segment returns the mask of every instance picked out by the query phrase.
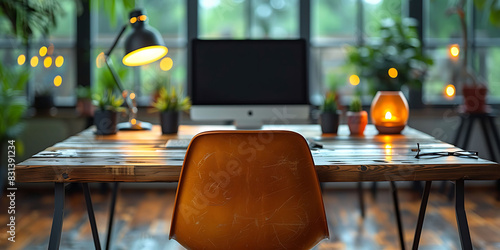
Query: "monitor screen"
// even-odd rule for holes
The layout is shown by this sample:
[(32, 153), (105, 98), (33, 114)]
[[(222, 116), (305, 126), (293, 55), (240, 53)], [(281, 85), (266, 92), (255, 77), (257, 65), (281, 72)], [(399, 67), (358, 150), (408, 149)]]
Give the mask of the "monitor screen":
[(308, 85), (306, 47), (306, 40), (194, 40), (192, 44), (192, 78), (191, 93), (193, 105), (245, 105), (308, 104)]

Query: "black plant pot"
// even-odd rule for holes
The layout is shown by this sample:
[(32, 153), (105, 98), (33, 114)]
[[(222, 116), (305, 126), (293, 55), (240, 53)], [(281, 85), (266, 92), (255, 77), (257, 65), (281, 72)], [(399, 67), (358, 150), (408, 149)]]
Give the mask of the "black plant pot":
[(50, 114), (50, 109), (54, 107), (54, 103), (53, 96), (51, 95), (35, 95), (34, 99), (33, 106), (35, 109), (37, 114), (40, 115), (46, 115)]
[(337, 113), (321, 113), (319, 118), (320, 126), (321, 124), (322, 133), (337, 133), (338, 128), (339, 124), (339, 114)]
[(97, 131), (96, 129), (96, 134), (101, 135), (107, 135), (116, 134), (117, 130), (117, 125), (118, 113), (114, 111), (106, 110), (96, 110), (94, 113), (94, 124), (96, 125)]
[(175, 134), (178, 132), (179, 120), (179, 112), (177, 111), (167, 111), (165, 112), (161, 112), (160, 115), (160, 121), (162, 132), (162, 134)]

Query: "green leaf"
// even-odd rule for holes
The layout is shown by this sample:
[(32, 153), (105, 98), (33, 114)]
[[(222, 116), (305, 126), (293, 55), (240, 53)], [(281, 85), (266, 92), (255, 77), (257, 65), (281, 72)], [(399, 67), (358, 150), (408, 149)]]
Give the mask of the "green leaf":
[(487, 5), (485, 4), (489, 1), (487, 0), (474, 0), (474, 2), (475, 6), (479, 9), (482, 9)]
[(500, 7), (496, 6), (494, 7), (492, 6), (490, 10), (490, 12), (489, 19), (492, 24), (496, 26), (500, 26)]

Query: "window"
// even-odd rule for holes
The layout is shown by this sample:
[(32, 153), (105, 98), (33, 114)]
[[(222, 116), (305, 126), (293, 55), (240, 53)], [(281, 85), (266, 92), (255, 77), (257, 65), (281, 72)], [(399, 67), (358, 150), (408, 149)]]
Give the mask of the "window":
[(198, 9), (199, 15), (198, 21), (199, 23), (199, 38), (220, 38), (238, 39), (251, 38), (255, 39), (268, 38), (278, 39), (281, 38), (299, 38), (299, 31), (298, 0), (200, 0)]
[[(75, 52), (75, 40), (77, 8), (75, 1), (60, 1), (60, 3), (63, 15), (56, 15), (56, 19), (57, 26), (51, 31), (49, 35), (35, 32), (28, 42), (27, 46), (22, 44), (18, 39), (5, 35), (0, 35), (0, 48), (3, 62), (11, 66), (16, 64), (20, 67), (26, 67), (30, 73), (30, 79), (27, 86), (27, 98), (33, 103), (35, 96), (52, 95), (54, 104), (58, 106), (73, 106), (75, 102), (75, 81), (76, 77)], [(2, 30), (10, 29), (10, 25), (4, 20), (0, 25)], [(8, 32), (2, 32), (4, 34)]]
[(401, 0), (362, 0), (364, 1), (350, 0), (331, 1), (329, 0), (316, 0), (311, 2), (311, 31), (311, 41), (312, 51), (311, 55), (312, 67), (311, 65), (312, 84), (317, 86), (316, 90), (312, 92), (311, 102), (318, 106), (321, 102), (323, 93), (328, 90), (336, 89), (344, 96), (352, 95), (356, 92), (367, 93), (368, 89), (367, 85), (361, 78), (361, 83), (356, 86), (349, 84), (349, 76), (355, 72), (348, 72), (342, 67), (345, 63), (346, 53), (344, 47), (347, 45), (353, 45), (374, 42), (379, 35), (378, 28), (380, 21), (385, 18), (401, 16), (402, 6)]
[[(351, 73), (344, 68), (346, 55), (345, 46), (350, 45), (375, 43), (380, 35), (377, 28), (380, 21), (388, 17), (403, 17), (411, 2), (406, 0), (199, 0), (195, 2), (180, 0), (151, 0), (141, 2), (141, 6), (148, 14), (150, 24), (160, 32), (169, 50), (168, 59), (160, 61), (145, 66), (129, 68), (122, 65), (124, 35), (115, 49), (112, 57), (116, 68), (121, 68), (128, 73), (121, 80), (127, 88), (137, 92), (139, 106), (148, 106), (158, 83), (169, 81), (176, 85), (187, 86), (188, 74), (188, 39), (196, 37), (206, 39), (293, 39), (310, 34), (307, 38), (310, 42), (310, 85), (311, 103), (320, 105), (325, 89), (337, 88), (346, 97), (357, 92), (367, 93), (368, 87), (362, 78), (358, 86), (350, 85), (348, 79)], [(58, 16), (58, 27), (48, 35), (35, 34), (28, 47), (22, 46), (19, 41), (8, 36), (6, 32), (0, 33), (0, 58), (7, 64), (16, 65), (19, 54), (26, 57), (24, 64), (33, 73), (27, 93), (31, 101), (36, 93), (50, 92), (54, 94), (56, 106), (74, 106), (78, 67), (76, 60), (76, 22), (78, 15), (78, 7), (75, 1), (60, 1), (65, 14)], [(434, 58), (434, 65), (429, 68), (422, 90), (424, 104), (461, 104), (461, 96), (451, 99), (444, 97), (444, 89), (450, 82), (452, 69), (457, 67), (458, 62), (450, 57), (450, 46), (462, 43), (458, 15), (448, 15), (448, 11), (452, 6), (450, 1), (424, 0), (422, 13), (416, 15), (422, 23), (425, 52)], [(495, 69), (500, 62), (500, 30), (489, 21), (489, 8), (477, 9), (471, 1), (467, 1), (467, 20), (469, 31), (470, 59), (468, 63), (484, 80), (489, 87), (489, 103), (500, 103), (500, 74)], [(123, 25), (127, 22), (128, 14), (122, 1), (116, 1), (114, 6), (103, 0), (92, 2), (90, 25), (92, 33), (90, 46), (93, 76), (90, 81), (98, 85), (97, 71), (94, 62), (100, 53), (108, 50)], [(310, 4), (309, 20), (302, 18), (300, 6), (305, 3)], [(116, 14), (112, 21), (103, 5), (108, 5), (115, 9)], [(0, 22), (0, 30), (9, 29), (9, 25), (3, 18)], [(196, 25), (188, 28), (188, 17), (196, 19)], [(34, 55), (39, 60), (35, 67), (29, 66)], [(170, 70), (165, 71), (165, 66), (171, 58), (173, 65)], [(40, 55), (41, 47), (46, 47), (51, 53)], [(301, 31), (300, 27), (310, 27), (306, 32)], [(189, 15), (196, 12), (198, 16)]]
[[(460, 70), (459, 60), (450, 54), (450, 49), (457, 46), (462, 53), (461, 43), (463, 45), (462, 36), (458, 15), (448, 13), (453, 6), (447, 1), (425, 0), (424, 21), (424, 39), (427, 49), (427, 53), (433, 57), (434, 61), (434, 65), (430, 69), (423, 88), (424, 94), (423, 99), (424, 103), (431, 104), (459, 104), (463, 101), (460, 96), (461, 92), (460, 83), (455, 83), (451, 78), (453, 71)], [(481, 9), (476, 8), (472, 1), (468, 1), (466, 8), (466, 20), (468, 28), (469, 58), (468, 65), (488, 87), (489, 91), (488, 98), (488, 103), (496, 103), (500, 102), (500, 91), (498, 90), (500, 86), (499, 77), (496, 67), (500, 61), (499, 45), (500, 29), (489, 22), (489, 8)], [(458, 95), (454, 98), (446, 98), (444, 94), (445, 88), (450, 84), (456, 85)]]

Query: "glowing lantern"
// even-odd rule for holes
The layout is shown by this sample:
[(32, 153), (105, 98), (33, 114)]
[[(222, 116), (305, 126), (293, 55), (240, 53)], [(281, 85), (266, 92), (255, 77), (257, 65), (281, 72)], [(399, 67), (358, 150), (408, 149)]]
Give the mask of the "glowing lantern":
[(407, 101), (402, 92), (398, 91), (379, 91), (376, 95), (372, 102), (371, 107), (371, 118), (372, 122), (381, 134), (397, 134), (401, 132), (406, 125), (409, 115), (409, 109)]

